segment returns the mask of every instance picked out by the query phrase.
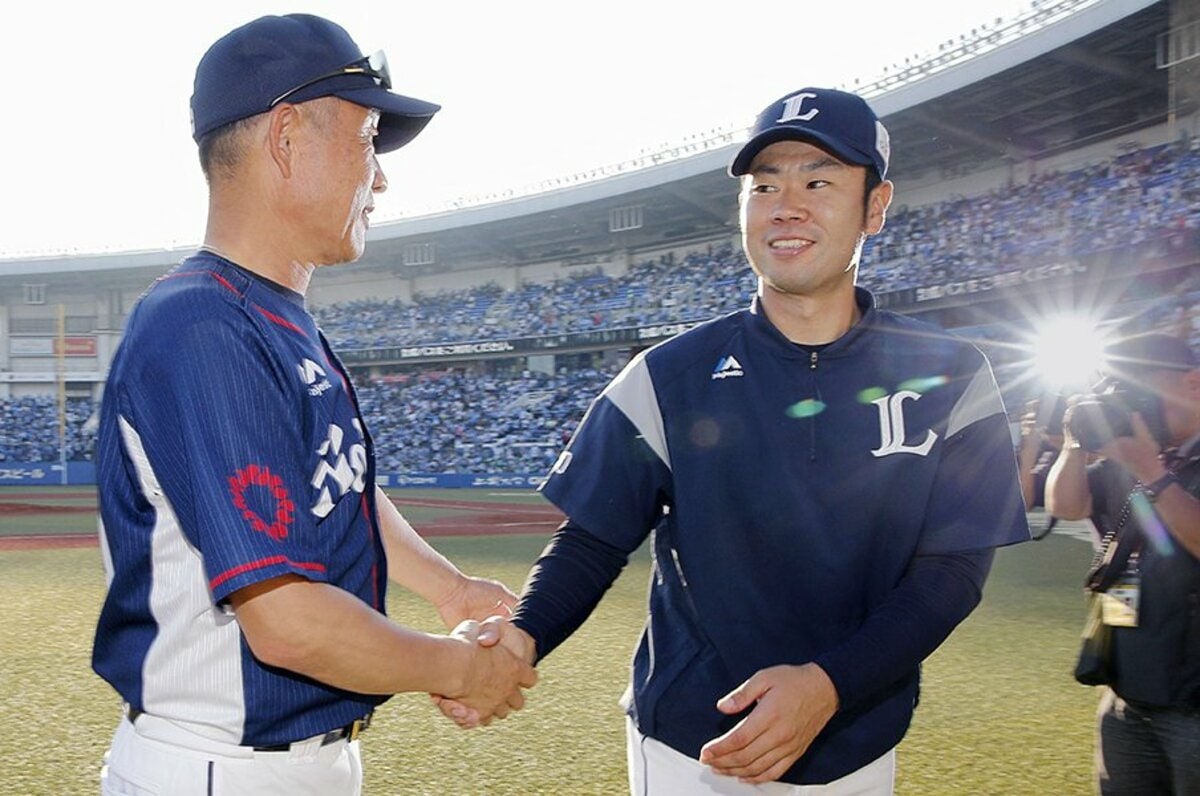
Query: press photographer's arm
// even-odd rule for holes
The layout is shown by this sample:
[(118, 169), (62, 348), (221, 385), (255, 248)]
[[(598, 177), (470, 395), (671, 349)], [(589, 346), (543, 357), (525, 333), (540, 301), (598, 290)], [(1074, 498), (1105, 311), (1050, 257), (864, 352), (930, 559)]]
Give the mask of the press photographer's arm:
[[(1135, 414), (1133, 419), (1135, 436), (1116, 437), (1098, 452), (1118, 463), (1142, 484), (1152, 486), (1154, 510), (1165, 529), (1187, 550), (1194, 556), (1200, 558), (1200, 501), (1183, 488), (1178, 478), (1171, 477), (1159, 454), (1159, 447), (1140, 416)], [(1200, 377), (1200, 372), (1193, 371), (1193, 375)]]
[[(1131, 433), (1113, 435), (1092, 450), (1096, 455), (1114, 461), (1142, 485), (1162, 526), (1193, 556), (1200, 557), (1200, 500), (1188, 492), (1168, 469), (1161, 454), (1165, 448), (1181, 447), (1184, 460), (1195, 458), (1200, 452), (1200, 370), (1194, 368), (1186, 371), (1167, 369), (1153, 370), (1142, 375), (1144, 388), (1154, 392), (1159, 404), (1162, 443), (1156, 438), (1141, 413), (1132, 413)], [(1046, 505), (1051, 515), (1070, 520), (1085, 519), (1093, 514), (1093, 499), (1087, 477), (1088, 450), (1079, 443), (1079, 423), (1072, 421), (1080, 406), (1077, 399), (1067, 413), (1064, 446), (1047, 478)], [(1184, 466), (1179, 477), (1186, 477), (1195, 470)]]
[(1064, 520), (1079, 520), (1088, 518), (1092, 513), (1092, 498), (1088, 483), (1086, 468), (1089, 455), (1064, 427), (1064, 443), (1047, 477), (1044, 500), (1047, 513)]

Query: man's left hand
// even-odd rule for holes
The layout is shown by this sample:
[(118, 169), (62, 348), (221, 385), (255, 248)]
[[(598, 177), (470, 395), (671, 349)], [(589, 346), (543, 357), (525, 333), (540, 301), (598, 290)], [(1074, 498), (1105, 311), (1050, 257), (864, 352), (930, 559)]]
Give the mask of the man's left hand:
[(435, 606), (438, 613), (447, 628), (453, 628), (466, 620), (482, 621), (493, 616), (509, 617), (517, 604), (517, 596), (500, 582), (488, 579), (464, 575), (451, 593)]
[(740, 686), (717, 702), (717, 708), (724, 714), (736, 714), (757, 703), (751, 713), (726, 734), (705, 744), (701, 751), (700, 762), (710, 766), (718, 773), (737, 777), (745, 782), (760, 783), (777, 780), (796, 762), (838, 709), (838, 696), (831, 680), (818, 665), (810, 663), (801, 666), (782, 665), (760, 670)]
[(1116, 462), (1145, 483), (1155, 480), (1165, 471), (1159, 458), (1160, 446), (1153, 436), (1141, 415), (1133, 412), (1132, 421), (1133, 435), (1115, 437), (1099, 449), (1099, 454)]

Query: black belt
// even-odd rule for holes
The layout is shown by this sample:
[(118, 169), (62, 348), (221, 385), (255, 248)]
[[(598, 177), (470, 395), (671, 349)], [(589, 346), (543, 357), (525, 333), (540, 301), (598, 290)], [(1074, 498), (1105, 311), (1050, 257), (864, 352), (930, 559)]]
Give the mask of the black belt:
[[(324, 746), (345, 739), (353, 742), (370, 725), (372, 714), (368, 714), (344, 726), (326, 732), (321, 739), (319, 746)], [(256, 752), (285, 752), (291, 749), (292, 743), (286, 743), (272, 746), (256, 746), (252, 748)], [(130, 722), (135, 723), (138, 717), (144, 712), (131, 706), (126, 710)]]

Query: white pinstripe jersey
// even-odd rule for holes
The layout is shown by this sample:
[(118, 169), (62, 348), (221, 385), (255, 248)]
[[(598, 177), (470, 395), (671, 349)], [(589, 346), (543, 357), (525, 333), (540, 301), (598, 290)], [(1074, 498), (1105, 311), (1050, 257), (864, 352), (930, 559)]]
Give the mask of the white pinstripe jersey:
[(348, 378), (304, 307), (302, 296), (202, 251), (156, 282), (134, 307), (112, 366), (102, 406), (97, 461), (104, 554), (109, 587), (94, 640), (93, 667), (135, 708), (182, 723), (200, 734), (228, 743), (268, 747), (315, 735), (358, 719), (383, 699), (346, 693), (259, 663), (252, 655), (232, 614), (222, 605), (231, 593), (248, 585), (288, 573), (339, 586), (382, 612), (387, 570), (375, 518), (373, 453)]

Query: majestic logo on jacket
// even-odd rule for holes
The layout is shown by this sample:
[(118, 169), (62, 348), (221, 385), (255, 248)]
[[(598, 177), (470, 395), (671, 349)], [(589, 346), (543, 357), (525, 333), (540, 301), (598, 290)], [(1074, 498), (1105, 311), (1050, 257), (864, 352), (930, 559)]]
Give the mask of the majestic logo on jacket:
[(712, 380), (724, 379), (730, 377), (740, 377), (744, 375), (744, 371), (741, 365), (733, 355), (729, 355), (719, 360), (711, 376)]
[(906, 400), (919, 400), (922, 394), (909, 390), (905, 390), (888, 396), (884, 396), (871, 402), (879, 408), (881, 439), (880, 447), (871, 452), (877, 457), (900, 453), (909, 453), (926, 457), (938, 437), (937, 433), (931, 429), (927, 431), (924, 441), (916, 446), (906, 445), (906, 434), (903, 406)]

